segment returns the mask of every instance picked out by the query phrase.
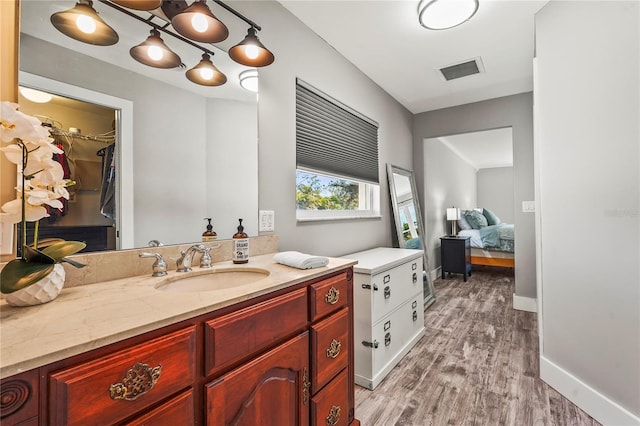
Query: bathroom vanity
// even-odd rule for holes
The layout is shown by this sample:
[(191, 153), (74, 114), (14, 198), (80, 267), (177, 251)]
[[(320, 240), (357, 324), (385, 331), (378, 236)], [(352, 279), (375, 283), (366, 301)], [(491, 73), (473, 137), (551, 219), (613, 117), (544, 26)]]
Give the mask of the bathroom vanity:
[[(254, 283), (205, 292), (169, 292), (160, 289), (165, 278), (136, 277), (66, 289), (54, 302), (32, 308), (12, 308), (2, 302), (2, 346), (1, 421), (3, 425), (72, 425), (76, 424), (185, 425), (359, 425), (354, 418), (353, 309), (353, 260), (331, 258), (328, 267), (309, 270), (299, 270), (276, 264), (269, 254), (251, 258), (250, 267), (268, 271), (269, 275)], [(222, 262), (225, 269), (245, 266)]]

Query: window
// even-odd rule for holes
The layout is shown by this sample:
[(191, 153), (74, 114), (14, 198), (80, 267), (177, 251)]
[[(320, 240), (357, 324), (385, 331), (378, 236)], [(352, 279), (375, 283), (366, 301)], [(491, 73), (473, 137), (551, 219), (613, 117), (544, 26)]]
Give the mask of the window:
[(378, 124), (348, 107), (330, 98), (301, 80), (296, 81), (296, 200), (298, 220), (314, 220), (375, 217), (379, 216), (378, 143), (377, 137)]

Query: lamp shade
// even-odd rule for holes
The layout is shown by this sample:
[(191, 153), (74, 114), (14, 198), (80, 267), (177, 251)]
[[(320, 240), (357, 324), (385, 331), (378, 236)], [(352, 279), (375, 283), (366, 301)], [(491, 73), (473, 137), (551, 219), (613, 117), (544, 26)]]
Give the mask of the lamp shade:
[(172, 25), (177, 32), (186, 37), (196, 41), (208, 43), (216, 43), (225, 40), (228, 36), (229, 32), (227, 27), (213, 15), (205, 1), (197, 1), (183, 11), (175, 15), (171, 20)]
[(151, 30), (150, 35), (144, 42), (130, 49), (130, 55), (137, 61), (146, 65), (158, 68), (174, 68), (181, 65), (181, 59), (177, 54), (167, 47), (163, 40), (161, 39), (158, 31), (155, 28)]
[(419, 20), (420, 24), (426, 28), (434, 30), (440, 30), (452, 28), (461, 24), (467, 21), (477, 12), (479, 5), (478, 0), (422, 0), (419, 4), (418, 8)]
[(457, 208), (447, 208), (446, 210), (447, 220), (451, 221), (452, 220), (459, 220), (460, 218), (460, 210)]
[(110, 0), (114, 3), (123, 7), (136, 10), (144, 10), (142, 11), (152, 10), (158, 8), (162, 5), (162, 0)]
[(191, 81), (197, 84), (207, 86), (218, 86), (226, 83), (227, 77), (213, 65), (208, 54), (204, 53), (202, 57), (201, 61), (195, 66), (186, 72), (186, 77)]
[(50, 18), (51, 22), (55, 28), (64, 34), (76, 40), (93, 45), (106, 46), (112, 45), (118, 43), (119, 37), (115, 30), (108, 25), (105, 21), (100, 18), (94, 9), (90, 0), (81, 0), (71, 9), (52, 14)]
[(231, 48), (228, 53), (231, 58), (236, 62), (251, 67), (261, 67), (269, 65), (274, 62), (274, 55), (261, 43), (256, 34), (256, 31), (253, 27), (249, 28), (247, 36), (239, 43)]

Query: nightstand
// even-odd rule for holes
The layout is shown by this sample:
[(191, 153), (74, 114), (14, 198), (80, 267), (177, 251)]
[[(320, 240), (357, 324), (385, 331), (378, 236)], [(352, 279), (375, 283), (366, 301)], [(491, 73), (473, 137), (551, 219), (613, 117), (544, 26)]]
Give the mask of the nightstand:
[(441, 242), (441, 262), (442, 278), (445, 279), (445, 272), (452, 273), (458, 273), (463, 274), (465, 283), (467, 280), (467, 276), (471, 276), (471, 262), (470, 237), (446, 236), (440, 238)]

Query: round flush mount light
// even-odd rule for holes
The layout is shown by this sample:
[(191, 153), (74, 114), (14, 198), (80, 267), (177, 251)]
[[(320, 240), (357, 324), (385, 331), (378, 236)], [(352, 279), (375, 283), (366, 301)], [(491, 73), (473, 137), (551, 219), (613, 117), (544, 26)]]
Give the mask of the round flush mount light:
[(252, 70), (247, 70), (240, 73), (239, 76), (240, 85), (245, 89), (254, 92), (258, 92), (259, 83), (258, 76), (258, 70), (254, 69), (250, 69)]
[(48, 93), (33, 89), (25, 87), (20, 86), (19, 89), (21, 95), (28, 100), (35, 103), (46, 103), (52, 100), (52, 95)]
[(458, 26), (471, 19), (478, 10), (479, 4), (479, 0), (421, 0), (418, 7), (419, 21), (422, 26), (428, 29), (437, 30), (449, 29)]

